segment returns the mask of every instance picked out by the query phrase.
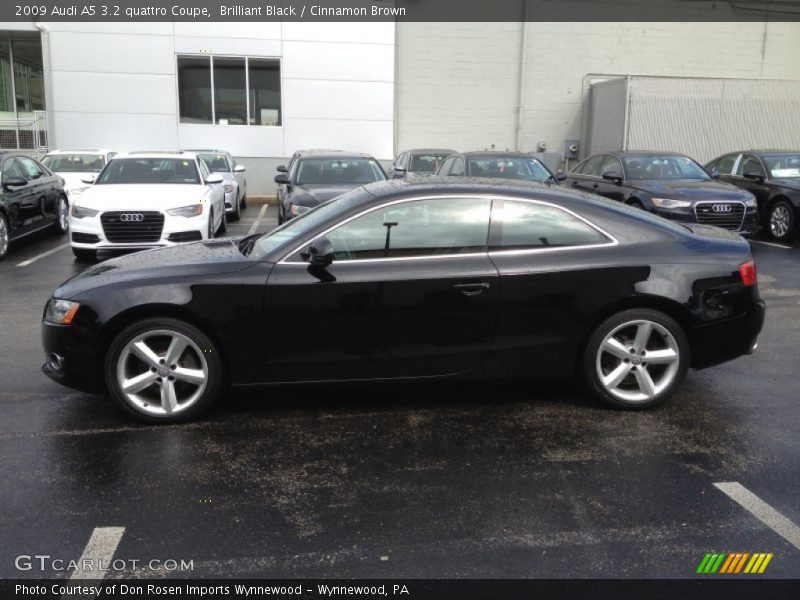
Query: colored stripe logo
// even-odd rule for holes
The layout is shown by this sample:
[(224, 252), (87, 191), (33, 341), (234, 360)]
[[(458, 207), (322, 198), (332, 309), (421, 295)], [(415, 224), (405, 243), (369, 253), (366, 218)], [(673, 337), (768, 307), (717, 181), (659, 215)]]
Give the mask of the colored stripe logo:
[(696, 571), (699, 574), (763, 574), (774, 555), (772, 553), (722, 553), (706, 553)]

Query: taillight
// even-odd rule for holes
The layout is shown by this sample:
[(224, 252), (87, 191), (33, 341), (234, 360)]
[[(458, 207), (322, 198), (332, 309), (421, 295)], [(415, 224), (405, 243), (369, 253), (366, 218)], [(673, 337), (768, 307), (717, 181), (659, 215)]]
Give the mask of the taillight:
[(744, 286), (753, 286), (757, 284), (757, 272), (755, 263), (753, 259), (751, 259), (741, 264), (739, 268), (739, 272)]

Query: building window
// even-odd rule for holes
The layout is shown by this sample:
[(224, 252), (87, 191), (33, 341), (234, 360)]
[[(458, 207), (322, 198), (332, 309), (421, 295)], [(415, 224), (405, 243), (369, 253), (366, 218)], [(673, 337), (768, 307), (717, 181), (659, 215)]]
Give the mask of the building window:
[(279, 60), (241, 57), (202, 56), (177, 56), (180, 123), (200, 123), (224, 125), (254, 125), (277, 126), (281, 125), (280, 102), (280, 69)]

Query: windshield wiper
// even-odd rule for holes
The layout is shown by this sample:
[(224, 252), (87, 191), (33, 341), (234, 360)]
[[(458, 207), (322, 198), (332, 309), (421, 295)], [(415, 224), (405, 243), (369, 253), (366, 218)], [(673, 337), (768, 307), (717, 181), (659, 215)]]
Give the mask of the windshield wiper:
[(258, 233), (247, 236), (243, 238), (238, 242), (237, 246), (239, 250), (243, 255), (248, 256), (252, 251), (257, 240), (265, 234)]

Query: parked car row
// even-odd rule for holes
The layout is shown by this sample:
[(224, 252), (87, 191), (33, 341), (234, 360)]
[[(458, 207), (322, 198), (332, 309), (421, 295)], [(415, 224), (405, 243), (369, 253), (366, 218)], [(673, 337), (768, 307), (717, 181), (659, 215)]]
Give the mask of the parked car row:
[(168, 152), (138, 152), (120, 153), (104, 149), (89, 150), (57, 150), (49, 153), (40, 161), (21, 153), (0, 154), (0, 260), (5, 256), (12, 241), (46, 228), (52, 228), (61, 234), (71, 230), (70, 243), (75, 256), (80, 259), (94, 259), (99, 250), (137, 250), (211, 238), (226, 231), (227, 219), (238, 220), (247, 203), (245, 169), (225, 150), (203, 150)]

